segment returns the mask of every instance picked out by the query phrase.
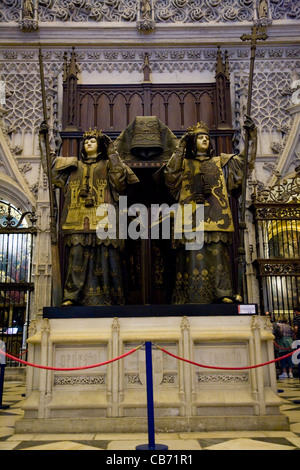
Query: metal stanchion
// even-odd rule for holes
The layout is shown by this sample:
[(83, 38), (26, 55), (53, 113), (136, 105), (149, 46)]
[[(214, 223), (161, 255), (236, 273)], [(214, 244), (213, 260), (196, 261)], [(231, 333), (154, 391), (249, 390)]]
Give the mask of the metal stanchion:
[(0, 341), (0, 409), (6, 409), (10, 407), (10, 405), (4, 405), (2, 404), (3, 390), (4, 382), (4, 378), (6, 363), (6, 355), (5, 357), (6, 348), (5, 343), (2, 341)]
[(135, 450), (168, 450), (168, 446), (161, 444), (156, 444), (155, 441), (154, 411), (153, 388), (153, 380), (152, 357), (152, 346), (151, 342), (145, 342), (146, 366), (147, 393), (147, 405), (148, 427), (148, 444), (138, 445)]

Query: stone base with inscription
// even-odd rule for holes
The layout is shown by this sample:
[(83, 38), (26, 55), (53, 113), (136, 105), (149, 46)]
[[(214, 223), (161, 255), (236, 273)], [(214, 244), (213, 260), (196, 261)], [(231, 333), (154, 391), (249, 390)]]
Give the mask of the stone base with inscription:
[[(144, 346), (130, 355), (107, 365), (87, 369), (83, 367), (101, 363), (119, 356), (148, 341), (153, 342), (153, 369), (155, 428), (157, 432), (167, 432), (213, 430), (285, 430), (290, 428), (287, 418), (280, 413), (279, 408), (281, 401), (277, 394), (276, 372), (274, 363), (257, 368), (239, 369), (253, 365), (265, 363), (274, 359), (273, 337), (269, 318), (248, 314), (220, 315), (221, 306), (212, 306), (211, 314), (198, 315), (193, 311), (190, 316), (185, 309), (176, 311), (174, 315), (139, 316), (138, 311), (131, 317), (126, 315), (112, 316), (89, 315), (88, 308), (81, 314), (68, 317), (66, 309), (62, 316), (50, 314), (31, 322), (28, 362), (53, 368), (49, 370), (28, 366), (26, 398), (23, 405), (24, 417), (16, 422), (16, 432), (147, 432), (146, 364)], [(177, 356), (203, 365), (217, 367), (216, 369), (200, 367), (180, 360), (163, 352), (160, 347)], [(75, 368), (70, 371), (55, 370), (65, 368)]]

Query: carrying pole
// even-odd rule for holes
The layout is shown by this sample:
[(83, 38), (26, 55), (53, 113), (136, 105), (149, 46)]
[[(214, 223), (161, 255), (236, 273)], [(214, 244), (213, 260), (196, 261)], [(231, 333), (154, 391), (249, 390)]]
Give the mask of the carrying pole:
[(153, 385), (153, 379), (152, 356), (152, 346), (151, 342), (145, 342), (146, 368), (147, 394), (147, 406), (148, 428), (148, 444), (138, 445), (135, 450), (168, 450), (168, 446), (161, 444), (156, 444), (155, 441), (154, 411)]
[[(238, 251), (239, 259), (238, 282), (238, 292), (239, 296), (244, 297), (245, 302), (246, 289), (245, 274), (245, 248), (246, 210), (247, 185), (248, 175), (248, 168), (250, 132), (249, 128), (246, 127), (245, 137), (244, 158), (242, 189), (240, 214), (239, 231), (240, 229), (239, 240), (239, 246)], [(268, 37), (266, 33), (258, 34), (260, 27), (255, 25), (252, 29), (251, 34), (244, 34), (240, 37), (242, 41), (251, 41), (251, 52), (249, 76), (246, 116), (251, 117), (251, 108), (253, 84), (254, 72), (254, 66), (256, 51), (256, 45), (258, 40), (266, 40)]]
[(43, 134), (46, 152), (47, 172), (49, 192), (50, 212), (50, 224), (51, 244), (52, 266), (52, 306), (60, 306), (62, 302), (62, 294), (61, 277), (60, 262), (58, 244), (57, 228), (54, 201), (54, 193), (52, 181), (51, 166), (51, 159), (48, 124), (46, 101), (44, 73), (42, 53), (40, 47), (39, 52), (40, 75), (43, 109), (43, 118), (44, 120), (42, 128), (42, 134)]

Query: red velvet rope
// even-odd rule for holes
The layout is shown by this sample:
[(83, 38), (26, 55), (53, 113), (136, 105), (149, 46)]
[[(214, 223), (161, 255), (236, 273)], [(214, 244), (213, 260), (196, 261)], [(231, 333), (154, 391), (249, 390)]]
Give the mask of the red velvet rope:
[(274, 345), (278, 348), (282, 350), (291, 350), (292, 348), (291, 347), (287, 348), (284, 348), (276, 344), (278, 343), (274, 342)]
[[(47, 366), (38, 365), (27, 362), (20, 359), (10, 354), (6, 353), (0, 349), (0, 354), (4, 355), (9, 358), (22, 364), (37, 368), (50, 370), (63, 371), (69, 371), (82, 370), (99, 367), (105, 365), (109, 364), (132, 354), (138, 350), (142, 345), (137, 347), (122, 355), (104, 362), (102, 363), (86, 366), (70, 368), (59, 368)], [(252, 369), (260, 367), (274, 363), (293, 355), (296, 349), (285, 355), (270, 361), (264, 363), (251, 366), (239, 367), (224, 367), (210, 366), (198, 363), (178, 356), (162, 348), (155, 344), (157, 348), (168, 355), (177, 359), (191, 364), (199, 367), (211, 369), (224, 370), (243, 370)]]
[[(28, 349), (26, 349), (26, 350), (19, 354), (13, 357), (21, 357), (27, 353), (28, 351)], [(8, 354), (11, 354), (9, 351)]]
[(179, 360), (195, 365), (199, 367), (212, 369), (225, 370), (244, 370), (256, 368), (271, 364), (279, 361), (292, 355), (296, 350), (279, 358), (260, 364), (252, 366), (238, 367), (225, 367), (209, 366), (197, 363), (180, 357), (175, 355), (172, 353), (156, 345), (157, 348), (159, 349), (163, 352)]
[(141, 346), (141, 345), (137, 347), (122, 355), (109, 360), (102, 363), (91, 365), (79, 367), (69, 368), (59, 368), (47, 366), (38, 365), (34, 364), (28, 362), (17, 358), (17, 357), (13, 356), (10, 354), (6, 353), (0, 349), (0, 354), (4, 355), (9, 358), (22, 364), (33, 367), (43, 369), (59, 371), (69, 371), (82, 370), (99, 367), (105, 365), (109, 364), (130, 355), (138, 350)]

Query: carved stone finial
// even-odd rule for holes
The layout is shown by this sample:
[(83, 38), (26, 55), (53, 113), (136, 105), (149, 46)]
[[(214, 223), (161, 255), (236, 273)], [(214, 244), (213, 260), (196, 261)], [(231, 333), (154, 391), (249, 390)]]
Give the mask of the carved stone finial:
[(148, 82), (152, 81), (150, 79), (151, 69), (149, 61), (149, 54), (147, 53), (145, 53), (144, 59), (143, 70), (144, 78), (144, 82)]
[(73, 45), (72, 50), (70, 62), (68, 68), (68, 78), (71, 76), (77, 78), (77, 74), (78, 70), (76, 59), (75, 48)]
[(223, 62), (220, 47), (220, 45), (218, 45), (217, 57), (216, 70), (216, 75), (217, 75), (221, 73), (225, 75), (224, 65)]

